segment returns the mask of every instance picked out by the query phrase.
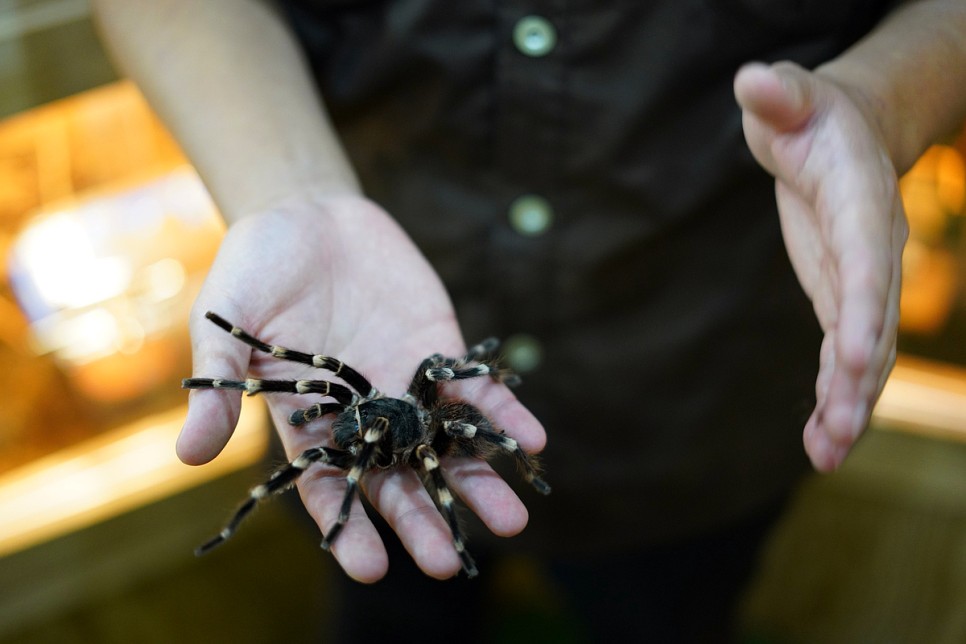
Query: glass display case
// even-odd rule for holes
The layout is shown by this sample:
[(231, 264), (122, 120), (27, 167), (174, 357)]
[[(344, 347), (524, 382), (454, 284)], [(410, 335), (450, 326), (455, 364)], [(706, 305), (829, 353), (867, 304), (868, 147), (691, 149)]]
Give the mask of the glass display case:
[(121, 82), (42, 106), (0, 122), (0, 222), (2, 226), (0, 357), (0, 387), (9, 392), (0, 408), (0, 556), (84, 526), (215, 477), (256, 460), (265, 448), (265, 437), (257, 402), (249, 405), (231, 448), (208, 468), (191, 468), (178, 463), (172, 447), (185, 414), (186, 395), (177, 385), (192, 370), (186, 320), (191, 305), (225, 230), (203, 185), (132, 85)]

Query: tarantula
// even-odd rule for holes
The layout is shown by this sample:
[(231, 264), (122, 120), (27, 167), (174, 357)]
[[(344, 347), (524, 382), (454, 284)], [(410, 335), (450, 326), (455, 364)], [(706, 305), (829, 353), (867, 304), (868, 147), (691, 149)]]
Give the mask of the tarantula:
[(336, 402), (319, 402), (290, 414), (289, 423), (297, 426), (330, 414), (336, 415), (331, 430), (333, 447), (317, 446), (304, 451), (292, 461), (276, 470), (265, 483), (256, 486), (222, 531), (195, 550), (200, 556), (228, 539), (259, 502), (292, 486), (301, 474), (315, 462), (346, 470), (346, 488), (337, 521), (324, 536), (321, 546), (328, 551), (346, 523), (361, 479), (371, 469), (406, 465), (415, 468), (449, 527), (463, 570), (470, 578), (477, 575), (476, 563), (466, 549), (453, 500), (438, 459), (443, 456), (468, 456), (487, 459), (502, 451), (513, 455), (525, 479), (541, 494), (549, 494), (551, 488), (542, 480), (537, 459), (523, 451), (515, 440), (496, 428), (482, 412), (464, 401), (442, 399), (439, 388), (441, 382), (485, 376), (510, 385), (520, 382), (517, 374), (499, 366), (494, 354), (500, 343), (491, 338), (471, 348), (465, 356), (453, 359), (437, 354), (425, 358), (416, 371), (406, 393), (400, 398), (385, 397), (360, 373), (336, 358), (297, 351), (266, 343), (210, 311), (205, 317), (239, 340), (274, 357), (323, 369), (342, 380), (347, 386), (325, 380), (286, 380), (202, 378), (183, 379), (183, 389), (231, 389), (244, 391), (250, 396), (262, 392), (318, 394)]

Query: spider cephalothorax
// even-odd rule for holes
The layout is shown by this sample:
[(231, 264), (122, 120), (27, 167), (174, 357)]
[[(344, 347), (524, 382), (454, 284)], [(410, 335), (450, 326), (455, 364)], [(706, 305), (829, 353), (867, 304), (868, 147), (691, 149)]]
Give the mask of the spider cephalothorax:
[(497, 429), (483, 413), (466, 402), (442, 399), (439, 393), (440, 382), (486, 376), (511, 385), (518, 381), (517, 375), (500, 367), (494, 355), (499, 343), (493, 338), (475, 346), (462, 358), (448, 358), (438, 354), (425, 358), (416, 371), (406, 393), (400, 398), (384, 397), (363, 375), (339, 360), (325, 355), (315, 355), (267, 344), (209, 311), (205, 317), (249, 346), (280, 359), (306, 364), (329, 371), (349, 386), (323, 380), (285, 380), (201, 378), (186, 378), (181, 385), (189, 389), (237, 389), (252, 395), (261, 392), (319, 394), (336, 402), (319, 402), (291, 414), (288, 422), (297, 426), (329, 414), (336, 415), (332, 425), (332, 447), (314, 446), (277, 470), (266, 482), (251, 489), (250, 496), (218, 535), (196, 549), (201, 555), (230, 537), (244, 517), (251, 512), (260, 500), (288, 489), (307, 468), (317, 462), (346, 470), (347, 485), (338, 518), (323, 539), (321, 547), (328, 549), (345, 525), (362, 476), (371, 469), (408, 465), (415, 469), (447, 522), (464, 571), (472, 578), (478, 571), (465, 547), (452, 496), (438, 461), (441, 456), (466, 456), (487, 459), (502, 451), (513, 455), (524, 477), (539, 493), (548, 494), (551, 488), (541, 479), (538, 461), (520, 448), (516, 441)]

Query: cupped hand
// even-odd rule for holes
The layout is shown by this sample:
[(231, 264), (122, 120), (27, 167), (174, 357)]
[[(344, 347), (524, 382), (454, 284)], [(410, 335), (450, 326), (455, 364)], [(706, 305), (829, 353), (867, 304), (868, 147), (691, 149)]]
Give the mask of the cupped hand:
[(792, 263), (804, 291), (810, 297), (824, 334), (816, 387), (817, 405), (804, 429), (804, 444), (814, 466), (822, 472), (837, 468), (866, 427), (873, 407), (895, 362), (901, 275), (901, 255), (908, 234), (895, 169), (867, 98), (820, 72), (810, 72), (788, 62), (770, 66), (749, 63), (736, 74), (735, 93), (742, 110), (746, 140), (759, 163), (776, 178), (776, 192), (784, 240)]
[[(230, 228), (193, 309), (190, 322), (195, 376), (243, 379), (247, 374), (267, 379), (329, 378), (331, 374), (256, 352), (204, 318), (209, 309), (268, 343), (338, 357), (362, 373), (386, 396), (403, 395), (420, 360), (431, 354), (460, 355), (466, 351), (450, 301), (434, 271), (386, 212), (359, 196), (303, 197), (264, 213), (245, 217)], [(412, 470), (400, 468), (367, 473), (362, 483), (365, 494), (399, 536), (407, 550), (426, 573), (439, 579), (455, 575), (461, 566), (447, 526)], [(470, 459), (444, 460), (450, 486), (495, 534), (509, 536), (524, 529), (528, 514), (522, 502), (487, 464)], [(240, 391), (200, 390), (191, 392), (187, 417), (177, 444), (177, 455), (188, 464), (202, 464), (214, 458), (228, 442), (240, 412)], [(540, 451), (545, 443), (544, 429), (504, 385), (482, 378), (461, 382), (456, 394), (477, 406), (530, 452)], [(348, 523), (331, 550), (348, 575), (365, 583), (378, 580), (390, 565), (381, 540), (357, 499)], [(334, 524), (345, 489), (344, 471), (316, 465), (303, 475), (297, 485), (305, 506), (324, 533)], [(324, 421), (293, 428), (287, 420), (292, 411), (316, 403), (302, 396), (268, 394), (265, 398), (284, 447), (290, 459), (316, 444), (330, 444)]]

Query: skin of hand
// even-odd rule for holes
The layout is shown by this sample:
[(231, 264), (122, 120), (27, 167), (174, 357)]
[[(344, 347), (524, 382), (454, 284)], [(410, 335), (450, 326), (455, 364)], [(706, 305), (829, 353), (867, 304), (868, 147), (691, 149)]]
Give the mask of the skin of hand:
[[(258, 353), (207, 321), (203, 314), (210, 309), (269, 343), (341, 358), (362, 373), (387, 396), (403, 394), (420, 360), (435, 352), (458, 356), (466, 351), (447, 294), (433, 271), (393, 220), (374, 204), (356, 195), (295, 200), (238, 222), (229, 230), (191, 316), (195, 376), (242, 378), (248, 373), (261, 378), (330, 378), (332, 374)], [(404, 467), (368, 473), (362, 480), (364, 492), (396, 532), (419, 566), (429, 575), (442, 579), (456, 574), (460, 567), (449, 529), (413, 470)], [(524, 529), (528, 516), (524, 505), (501, 478), (483, 461), (472, 459), (444, 459), (447, 479), (453, 490), (496, 535), (510, 536)], [(182, 461), (199, 465), (214, 458), (229, 440), (239, 414), (240, 392), (201, 390), (191, 392), (188, 415), (176, 447)], [(445, 395), (456, 395), (477, 405), (529, 452), (540, 452), (546, 439), (543, 428), (504, 385), (482, 378), (456, 383)], [(389, 569), (385, 548), (358, 499), (347, 524), (331, 551), (350, 577), (365, 582), (377, 581)], [(297, 485), (305, 506), (324, 532), (335, 522), (345, 489), (344, 471), (314, 466), (302, 476)], [(318, 421), (296, 428), (286, 421), (292, 411), (316, 402), (305, 397), (267, 395), (269, 410), (290, 459), (309, 447), (328, 443), (328, 423)]]
[(869, 416), (895, 361), (902, 254), (908, 231), (895, 169), (882, 134), (860, 97), (832, 80), (787, 62), (773, 65), (748, 64), (738, 72), (733, 87), (742, 112), (746, 140), (759, 163), (776, 178), (776, 194), (785, 246), (803, 289), (811, 299), (824, 336), (816, 385), (817, 406), (804, 427), (804, 446), (815, 468), (822, 472), (837, 469), (868, 424)]

